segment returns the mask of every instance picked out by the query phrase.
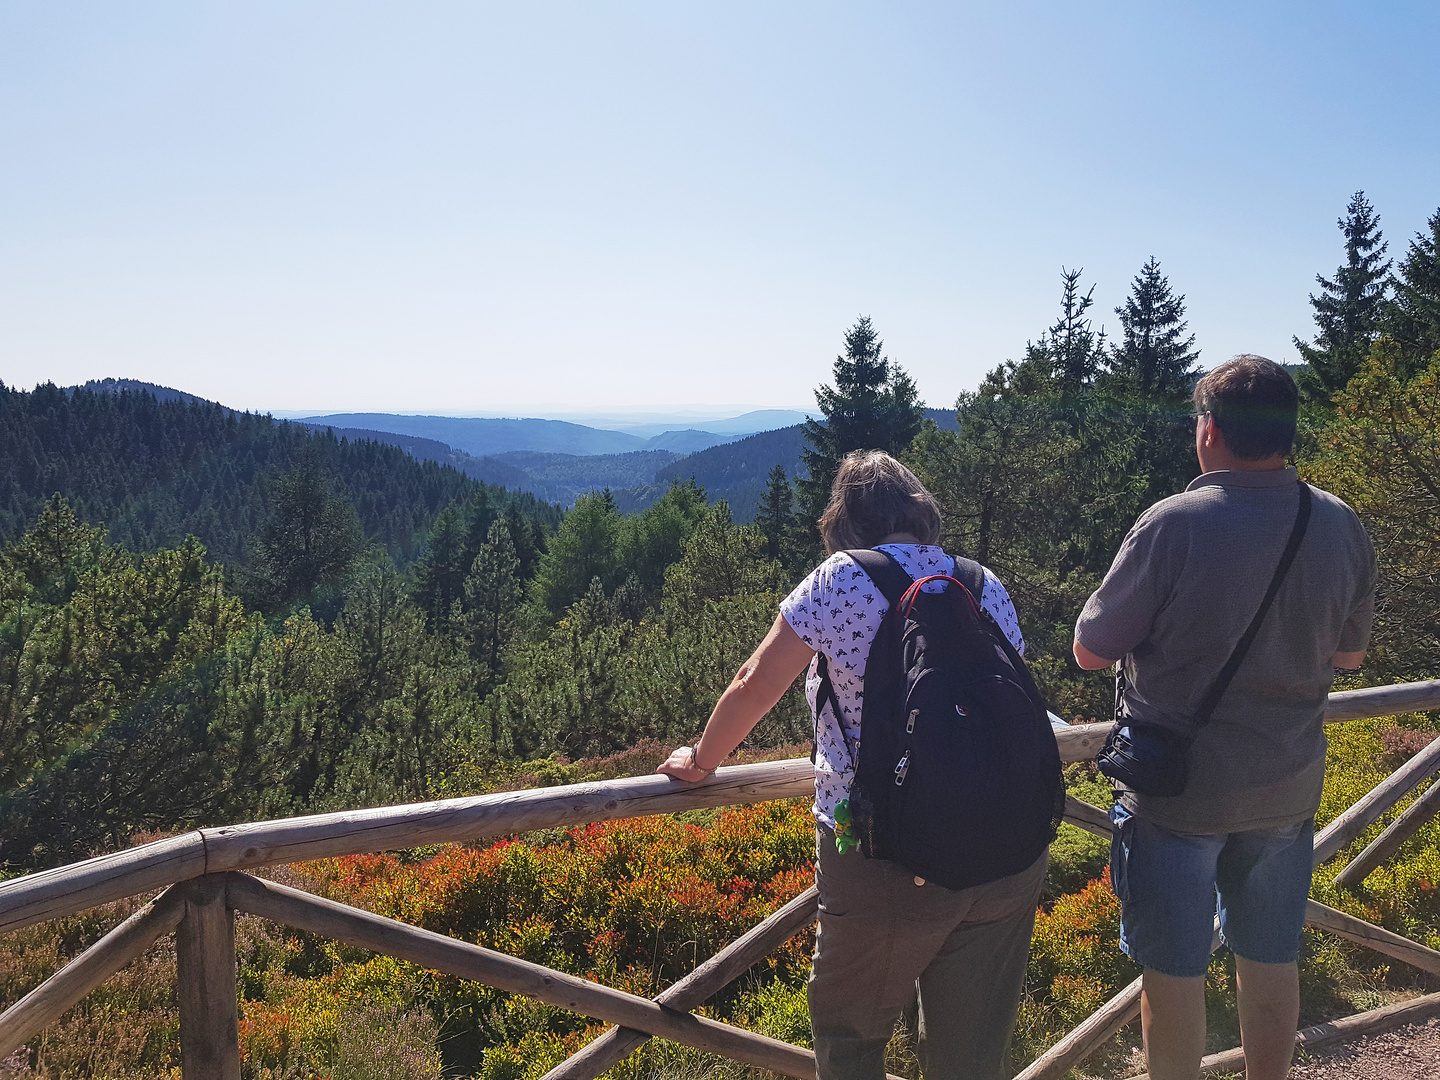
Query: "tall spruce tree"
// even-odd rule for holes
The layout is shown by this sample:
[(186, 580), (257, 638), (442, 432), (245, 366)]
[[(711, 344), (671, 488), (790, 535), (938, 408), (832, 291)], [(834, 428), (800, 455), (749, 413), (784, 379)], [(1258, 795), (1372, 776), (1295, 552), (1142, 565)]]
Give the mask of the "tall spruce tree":
[(1105, 383), (1110, 392), (1150, 401), (1173, 402), (1187, 398), (1197, 374), (1198, 351), (1194, 350), (1195, 336), (1186, 334), (1184, 295), (1174, 294), (1157, 261), (1152, 255), (1133, 280), (1130, 295), (1115, 311), (1122, 326), (1122, 339), (1110, 351)]
[(765, 492), (762, 496), (754, 523), (766, 540), (766, 556), (771, 560), (780, 560), (783, 545), (794, 524), (793, 499), (793, 488), (787, 477), (783, 466), (777, 464), (770, 471)]
[(1349, 202), (1345, 215), (1336, 222), (1345, 237), (1346, 262), (1338, 268), (1333, 279), (1316, 276), (1322, 292), (1310, 295), (1317, 331), (1312, 344), (1295, 337), (1293, 341), (1309, 368), (1301, 382), (1311, 397), (1326, 401), (1350, 382), (1379, 332), (1388, 301), (1390, 260), (1384, 258), (1388, 245), (1382, 238), (1378, 216), (1362, 191), (1357, 191)]
[(580, 496), (571, 510), (562, 521), (547, 550), (539, 559), (532, 588), (539, 610), (550, 618), (558, 619), (568, 607), (585, 596), (592, 580), (599, 579), (603, 590), (614, 588), (618, 564), (616, 548), (623, 520), (608, 488), (603, 491)]
[(520, 563), (506, 518), (502, 516), (492, 522), (485, 541), (475, 556), (464, 583), (467, 629), (473, 657), (487, 665), (491, 679), (498, 679), (501, 672), (501, 656), (513, 633), (515, 612), (523, 598), (523, 584), (520, 577)]
[(907, 448), (920, 429), (925, 412), (914, 383), (904, 371), (883, 355), (883, 346), (868, 317), (862, 317), (844, 334), (845, 351), (836, 358), (833, 369), (834, 386), (823, 385), (816, 390), (817, 403), (826, 420), (807, 420), (803, 430), (809, 446), (802, 453), (809, 477), (799, 482), (800, 502), (809, 521), (813, 523), (825, 506), (839, 462), (851, 451), (879, 449), (896, 455)]
[(1420, 370), (1440, 349), (1440, 209), (1427, 222), (1428, 233), (1419, 231), (1409, 244), (1395, 276), (1393, 300), (1384, 320), (1384, 329), (1397, 341), (1406, 365), (1412, 370)]
[(1063, 398), (1077, 399), (1091, 388), (1100, 369), (1105, 351), (1105, 336), (1103, 328), (1096, 332), (1086, 314), (1093, 303), (1094, 284), (1082, 297), (1077, 290), (1083, 270), (1066, 271), (1062, 268), (1062, 295), (1061, 314), (1048, 330), (1043, 343), (1059, 392)]
[[(486, 541), (487, 534), (501, 509), (483, 488), (463, 501), (452, 502), (437, 515), (425, 548), (415, 568), (411, 593), (416, 603), (425, 611), (430, 628), (444, 627), (463, 607), (465, 579), (477, 553)], [(529, 536), (518, 517), (512, 516), (508, 524), (512, 541), (520, 539), (517, 534), (524, 533), (524, 541), (529, 542)]]
[(1186, 335), (1184, 297), (1173, 292), (1153, 255), (1132, 281), (1130, 296), (1115, 310), (1123, 327), (1121, 341), (1111, 348), (1098, 388), (1107, 399), (1115, 421), (1139, 434), (1134, 443), (1135, 459), (1129, 467), (1145, 480), (1145, 502), (1151, 503), (1181, 490), (1196, 471), (1187, 404), (1198, 371), (1194, 334)]

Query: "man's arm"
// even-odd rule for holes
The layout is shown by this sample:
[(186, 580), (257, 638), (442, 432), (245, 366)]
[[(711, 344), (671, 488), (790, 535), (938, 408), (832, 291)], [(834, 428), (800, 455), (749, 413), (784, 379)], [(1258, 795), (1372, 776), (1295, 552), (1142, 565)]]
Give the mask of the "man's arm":
[(1102, 658), (1084, 647), (1077, 637), (1073, 643), (1073, 654), (1078, 665), (1084, 670), (1098, 670), (1113, 666), (1117, 661)]
[(1332, 666), (1337, 669), (1353, 670), (1361, 667), (1370, 641), (1374, 613), (1377, 566), (1373, 544), (1352, 511), (1351, 517), (1354, 528), (1359, 531), (1364, 562), (1357, 600), (1342, 629), (1336, 650), (1332, 657)]
[(1127, 534), (1101, 585), (1087, 600), (1075, 626), (1073, 652), (1077, 663), (1083, 670), (1099, 670), (1113, 665), (1117, 659), (1130, 653), (1150, 635), (1156, 615), (1164, 606), (1171, 592), (1175, 575), (1175, 560), (1169, 556), (1168, 531), (1162, 528), (1165, 522), (1147, 512)]

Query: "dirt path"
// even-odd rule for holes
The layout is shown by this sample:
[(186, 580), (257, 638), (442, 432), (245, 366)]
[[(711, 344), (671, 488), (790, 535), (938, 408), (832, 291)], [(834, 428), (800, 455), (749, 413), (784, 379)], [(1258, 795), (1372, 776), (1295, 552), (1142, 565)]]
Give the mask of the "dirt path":
[(1359, 1039), (1349, 1043), (1317, 1050), (1292, 1069), (1292, 1080), (1435, 1080), (1440, 1077), (1440, 1017), (1430, 1021)]

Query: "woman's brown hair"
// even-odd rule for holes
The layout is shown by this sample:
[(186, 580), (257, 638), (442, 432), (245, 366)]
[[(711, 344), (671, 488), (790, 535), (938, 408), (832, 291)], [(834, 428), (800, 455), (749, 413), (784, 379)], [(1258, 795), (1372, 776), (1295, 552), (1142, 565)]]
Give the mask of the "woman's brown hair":
[(941, 531), (941, 517), (938, 502), (908, 468), (883, 451), (856, 451), (846, 456), (835, 475), (828, 504), (817, 522), (828, 553), (849, 549), (873, 547), (895, 533), (911, 534), (922, 544), (937, 544)]

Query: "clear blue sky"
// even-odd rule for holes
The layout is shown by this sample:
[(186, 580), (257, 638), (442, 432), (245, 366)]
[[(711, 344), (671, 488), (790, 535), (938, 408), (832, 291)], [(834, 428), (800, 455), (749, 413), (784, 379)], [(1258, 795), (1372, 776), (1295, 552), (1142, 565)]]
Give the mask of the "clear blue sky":
[(1206, 364), (1243, 350), (1294, 360), (1290, 336), (1311, 329), (1306, 294), (1341, 258), (1335, 220), (1357, 187), (1373, 197), (1394, 254), (1440, 204), (1440, 5), (1432, 3), (944, 4), (17, 3), (0, 6), (0, 379), (20, 387), (114, 375), (149, 379), (250, 408), (505, 412), (701, 403), (808, 405), (856, 314), (867, 313), (931, 405), (944, 405), (1044, 329), (1056, 307), (1061, 266), (1083, 266), (1107, 329), (1135, 271), (1153, 253), (1187, 302)]

